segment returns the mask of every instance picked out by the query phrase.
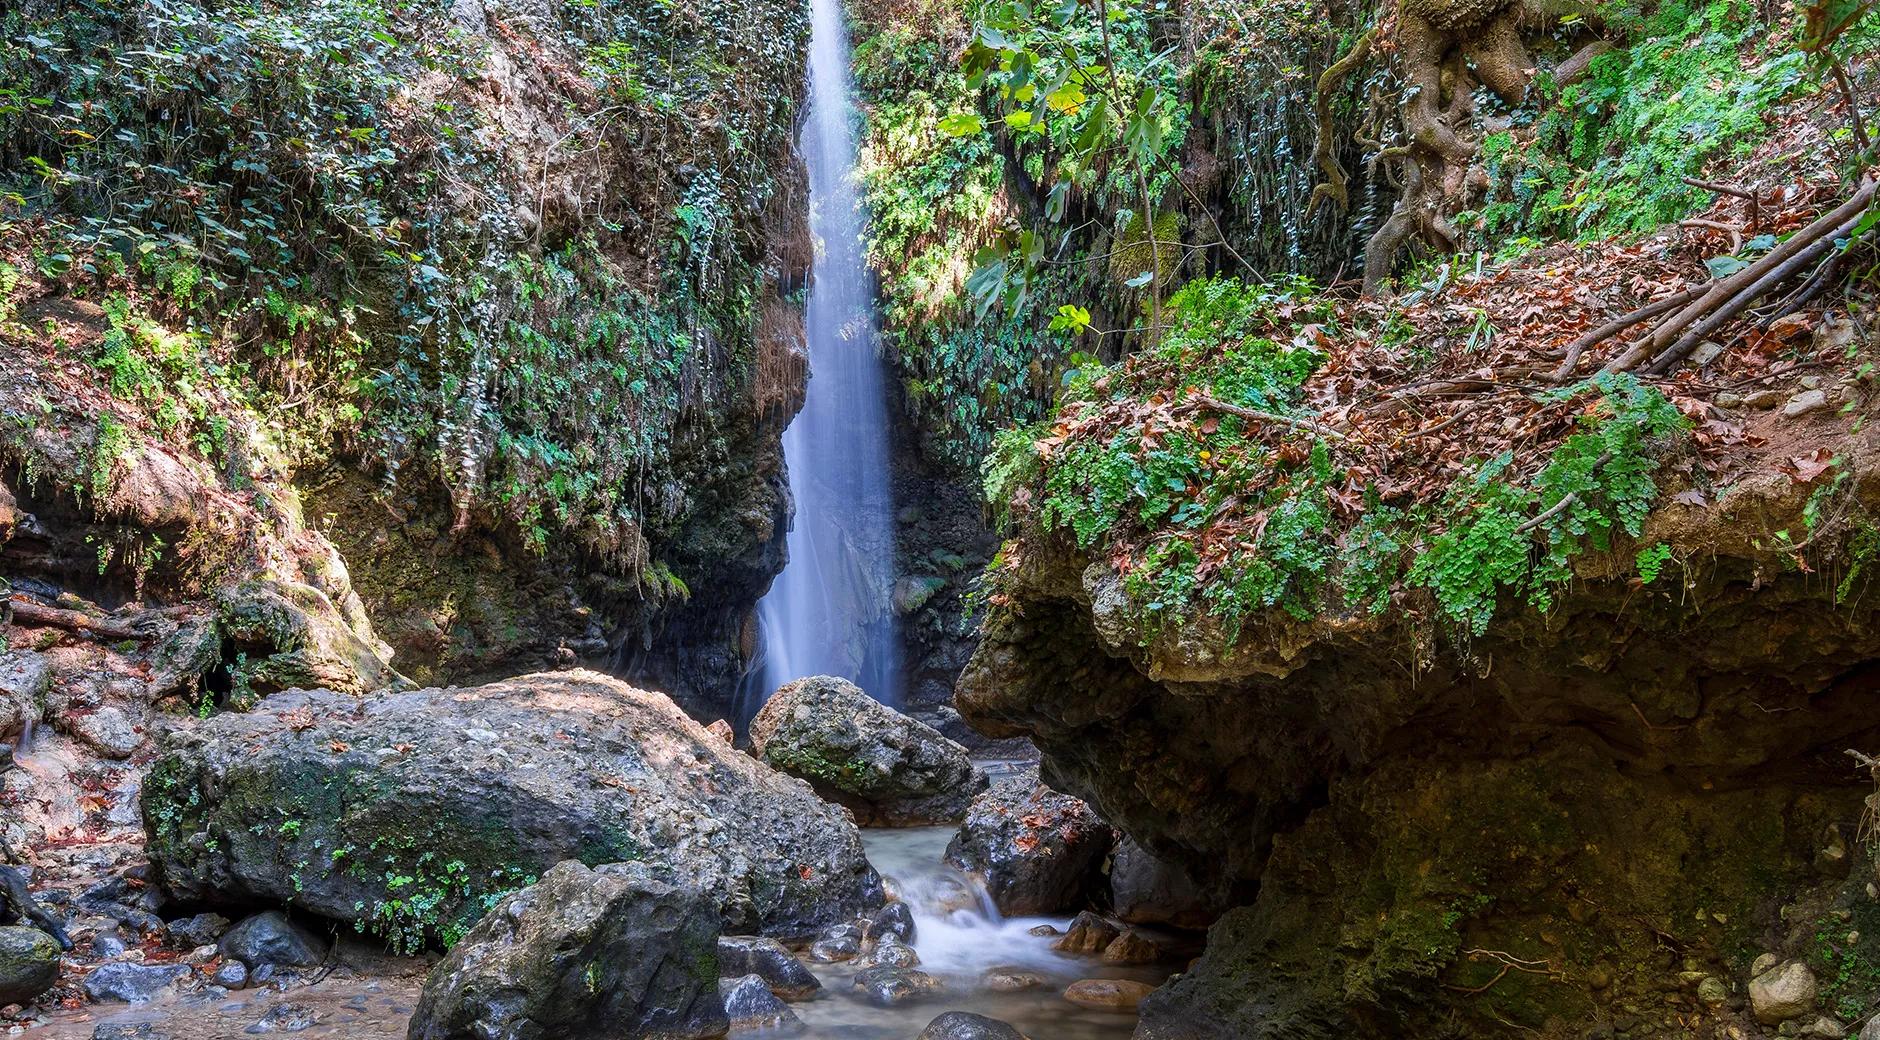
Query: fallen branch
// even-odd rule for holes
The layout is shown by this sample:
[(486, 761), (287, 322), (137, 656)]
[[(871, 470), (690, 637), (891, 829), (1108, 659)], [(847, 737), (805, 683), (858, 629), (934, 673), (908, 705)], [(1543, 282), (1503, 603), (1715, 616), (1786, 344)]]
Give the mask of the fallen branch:
[[(1539, 527), (1549, 520), (1563, 512), (1579, 499), (1580, 493), (1576, 491), (1565, 495), (1554, 505), (1518, 527), (1516, 533), (1525, 534)], [(1592, 468), (1596, 469), (1611, 460), (1613, 454), (1609, 451), (1602, 454), (1594, 463)]]
[(1572, 374), (1585, 350), (1604, 341), (1633, 326), (1684, 305), (1704, 291), (1704, 287), (1694, 287), (1650, 303), (1596, 328), (1570, 344), (1562, 364), (1547, 377), (1553, 382), (1562, 383), (1572, 378)]
[(1343, 442), (1348, 439), (1344, 434), (1309, 419), (1287, 416), (1224, 402), (1204, 394), (1190, 396), (1187, 407), (1198, 407), (1251, 420), (1279, 424), (1306, 431), (1333, 441)]
[(101, 621), (81, 612), (45, 606), (17, 596), (8, 602), (15, 623), (56, 627), (81, 635), (108, 641), (133, 640), (143, 641), (151, 637), (145, 634), (125, 627)]
[(1701, 218), (1691, 218), (1679, 222), (1681, 228), (1698, 228), (1723, 232), (1731, 237), (1730, 254), (1741, 252), (1743, 244), (1743, 228), (1732, 224)]
[[(1703, 336), (1691, 340), (1682, 352), (1669, 352), (1665, 349), (1685, 342), (1679, 337), (1695, 324), (1713, 331), (1755, 299), (1756, 295), (1744, 296), (1745, 290), (1762, 284), (1764, 291), (1776, 283), (1763, 281), (1772, 271), (1783, 269), (1790, 261), (1824, 240), (1831, 242), (1834, 236), (1854, 226), (1874, 200), (1876, 184), (1872, 178), (1864, 178), (1860, 187), (1847, 201), (1799, 231), (1753, 263), (1727, 277), (1713, 281), (1698, 298), (1659, 324), (1654, 330), (1604, 366), (1601, 373), (1630, 371), (1650, 356), (1654, 367), (1681, 359)], [(1727, 311), (1721, 320), (1711, 321), (1721, 307)]]

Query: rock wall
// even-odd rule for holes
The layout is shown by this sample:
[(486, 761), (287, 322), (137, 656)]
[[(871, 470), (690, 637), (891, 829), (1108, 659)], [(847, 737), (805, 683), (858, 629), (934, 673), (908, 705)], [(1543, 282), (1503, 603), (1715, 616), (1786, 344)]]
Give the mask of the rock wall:
[[(1812, 491), (1772, 459), (1710, 506), (1667, 504), (1649, 520), (1641, 545), (1663, 541), (1685, 565), (1675, 582), (1641, 587), (1622, 553), (1585, 556), (1552, 613), (1505, 607), (1485, 636), (1458, 644), (1408, 604), (1379, 616), (1266, 617), (1231, 643), (1204, 622), (1148, 635), (1134, 624), (1108, 565), (1035, 538), (961, 683), (958, 705), (970, 723), (996, 735), (1029, 734), (1042, 749), (1047, 781), (1088, 798), (1113, 822), (1241, 907), (1215, 926), (1205, 958), (1146, 1004), (1139, 1038), (1493, 1035), (1586, 1029), (1621, 1012), (1642, 1036), (1689, 1035), (1683, 1022), (1699, 1010), (1716, 1029), (1747, 1020), (1743, 1001), (1699, 1005), (1697, 980), (1746, 978), (1757, 950), (1810, 951), (1795, 934), (1846, 933), (1847, 901), (1831, 914), (1806, 896), (1846, 876), (1845, 840), (1858, 828), (1872, 783), (1845, 753), (1880, 741), (1873, 697), (1880, 684), (1880, 622), (1872, 596), (1795, 567), (1770, 533), (1799, 522)], [(1880, 485), (1865, 465), (1880, 442), (1861, 432), (1833, 448), (1850, 461), (1856, 509), (1880, 504)]]
[[(800, 404), (806, 377), (798, 294), (809, 268), (805, 181), (793, 144), (805, 86), (808, 11), (795, 3), (709, 3), (681, 12), (653, 2), (591, 8), (479, 2), (392, 11), (361, 4), (218, 10), (191, 18), (152, 4), (102, 10), (58, 0), (34, 0), (18, 16), (38, 44), (0, 56), (0, 74), (83, 114), (66, 126), (33, 105), (0, 113), (4, 167), (62, 170), (13, 197), (0, 253), (1, 475), (28, 519), (12, 529), (2, 574), (48, 603), (65, 592), (100, 605), (198, 603), (253, 579), (308, 585), (331, 601), (308, 609), (358, 636), (377, 661), (421, 682), (485, 678), (582, 660), (660, 687), (703, 716), (723, 715), (743, 666), (745, 615), (778, 569), (790, 511), (778, 435)], [(188, 66), (153, 106), (126, 103), (148, 64)], [(174, 233), (175, 213), (201, 214), (202, 232)], [(248, 664), (280, 648), (255, 645), (229, 650)], [(225, 83), (260, 84), (237, 98)]]

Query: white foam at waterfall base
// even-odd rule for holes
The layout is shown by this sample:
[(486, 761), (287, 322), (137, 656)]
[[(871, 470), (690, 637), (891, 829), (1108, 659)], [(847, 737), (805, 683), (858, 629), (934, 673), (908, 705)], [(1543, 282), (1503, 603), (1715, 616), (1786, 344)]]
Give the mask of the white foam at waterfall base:
[(880, 701), (897, 704), (901, 674), (892, 600), (894, 540), (886, 375), (874, 319), (874, 284), (866, 266), (862, 240), (866, 218), (855, 177), (856, 142), (850, 116), (849, 49), (840, 0), (813, 0), (809, 108), (800, 143), (810, 179), (810, 229), (817, 245), (805, 318), (810, 377), (805, 405), (781, 438), (796, 512), (787, 539), (788, 562), (758, 606), (759, 650), (740, 691), (740, 722), (747, 722), (779, 684), (809, 675), (830, 674), (851, 679)]
[(868, 831), (864, 839), (870, 859), (913, 913), (915, 924), (914, 945), (921, 958), (921, 969), (933, 974), (976, 979), (994, 967), (1020, 967), (1054, 976), (1078, 977), (1081, 962), (1051, 949), (1052, 938), (1030, 934), (1031, 929), (1043, 923), (1061, 927), (1066, 919), (1049, 917), (1003, 917), (977, 880), (943, 863), (942, 854), (952, 829), (916, 828), (894, 831)]

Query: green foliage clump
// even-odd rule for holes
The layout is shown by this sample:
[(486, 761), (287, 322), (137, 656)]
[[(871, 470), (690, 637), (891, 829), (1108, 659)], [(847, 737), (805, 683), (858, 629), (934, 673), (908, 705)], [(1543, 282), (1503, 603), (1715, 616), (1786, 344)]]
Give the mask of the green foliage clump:
[(1555, 91), (1543, 79), (1540, 96), (1552, 102), (1533, 127), (1533, 139), (1518, 149), (1509, 133), (1492, 134), (1483, 142), (1483, 156), (1500, 186), (1483, 213), (1490, 234), (1509, 231), (1591, 238), (1646, 231), (1689, 214), (1709, 197), (1682, 181), (1717, 156), (1745, 154), (1763, 138), (1768, 110), (1803, 81), (1804, 61), (1746, 0), (1670, 0), (1643, 17), (1615, 11), (1616, 20), (1635, 43), (1594, 59), (1583, 79)]
[[(638, 561), (641, 490), (665, 481), (685, 408), (695, 425), (719, 423), (755, 381), (758, 298), (774, 280), (758, 229), (779, 190), (774, 157), (787, 148), (800, 76), (807, 12), (781, 0), (706, 0), (681, 12), (658, 0), (553, 4), (522, 30), (460, 22), (446, 5), (385, 5), (356, 0), (289, 0), (263, 5), (174, 0), (29, 0), (0, 13), (0, 218), (46, 279), (64, 279), (77, 294), (106, 290), (111, 330), (92, 359), (114, 391), (211, 458), (226, 452), (231, 420), (246, 410), (300, 468), (356, 457), (394, 483), (407, 470), (448, 489), (460, 523), (494, 516), (512, 522), (525, 542), (543, 549), (557, 533), (612, 559)], [(548, 55), (540, 64), (489, 61), (497, 47)], [(501, 75), (536, 78), (497, 93), (485, 88)]]

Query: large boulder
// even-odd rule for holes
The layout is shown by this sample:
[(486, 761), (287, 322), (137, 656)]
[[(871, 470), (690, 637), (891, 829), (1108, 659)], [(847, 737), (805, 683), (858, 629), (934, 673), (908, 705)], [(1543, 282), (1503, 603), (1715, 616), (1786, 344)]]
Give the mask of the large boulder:
[(957, 868), (981, 875), (995, 904), (1007, 915), (1043, 914), (1084, 906), (1097, 883), (1101, 865), (1114, 840), (1114, 830), (1083, 801), (1043, 786), (1034, 768), (1002, 780), (974, 802), (963, 825), (946, 850), (946, 861)]
[(32, 928), (5, 926), (0, 928), (0, 1006), (11, 1004), (26, 1004), (53, 986), (58, 977), (61, 955), (60, 945), (44, 932)]
[(524, 886), (563, 858), (594, 864), (641, 860), (716, 897), (728, 931), (799, 937), (881, 903), (882, 887), (846, 814), (818, 799), (807, 784), (780, 774), (722, 744), (663, 697), (595, 673), (577, 670), (528, 676), (474, 688), (386, 691), (359, 699), (326, 691), (290, 691), (268, 697), (252, 712), (222, 714), (176, 735), (147, 776), (141, 802), (157, 879), (171, 897), (186, 903), (284, 904), (371, 929), (405, 950), (458, 938), (502, 895)]
[(609, 864), (591, 870), (575, 860), (556, 865), (538, 883), (511, 895), (496, 906), (430, 974), (408, 1028), (408, 1040), (610, 1040), (689, 1040), (724, 1036), (730, 1027), (719, 989), (716, 941), (719, 925), (717, 901), (696, 889), (665, 883), (643, 864)]
[(826, 796), (851, 808), (863, 822), (888, 825), (951, 823), (963, 817), (974, 796), (987, 787), (986, 777), (973, 766), (965, 748), (926, 725), (879, 703), (849, 681), (828, 675), (799, 679), (778, 689), (751, 723), (750, 732), (753, 753), (774, 767), (808, 780)]
[(254, 969), (266, 964), (281, 967), (315, 967), (324, 962), (331, 947), (327, 940), (309, 928), (290, 919), (281, 911), (267, 911), (245, 919), (221, 936), (217, 945), (220, 955)]
[(1188, 929), (1206, 929), (1223, 911), (1189, 876), (1182, 867), (1154, 855), (1128, 836), (1123, 836), (1117, 845), (1111, 862), (1110, 881), (1113, 913), (1122, 920), (1137, 924), (1163, 924)]

